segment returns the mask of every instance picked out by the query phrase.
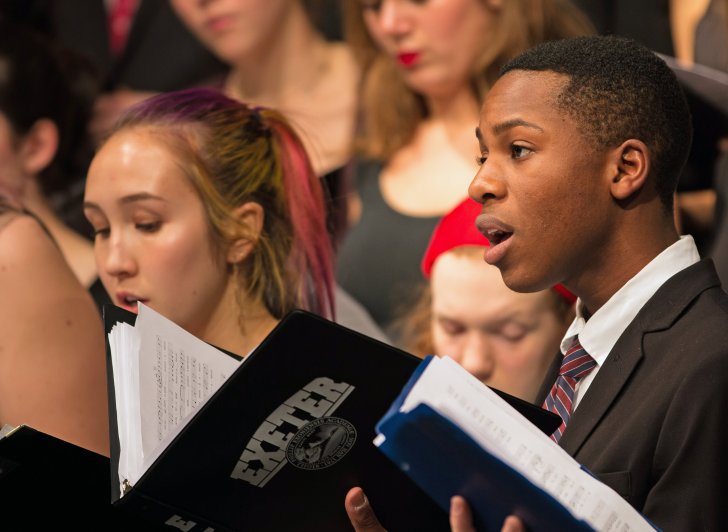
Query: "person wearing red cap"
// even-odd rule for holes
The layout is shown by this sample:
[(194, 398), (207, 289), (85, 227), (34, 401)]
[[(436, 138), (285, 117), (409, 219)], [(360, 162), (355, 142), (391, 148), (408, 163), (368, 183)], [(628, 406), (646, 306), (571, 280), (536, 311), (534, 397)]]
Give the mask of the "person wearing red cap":
[(409, 332), (404, 348), (420, 356), (431, 354), (451, 357), (486, 384), (529, 401), (533, 401), (549, 365), (558, 351), (560, 341), (574, 316), (573, 307), (575, 296), (562, 286), (533, 293), (517, 293), (505, 286), (498, 269), (483, 262), (483, 253), (490, 242), (476, 229), (475, 220), (480, 211), (480, 204), (468, 198), (443, 217), (434, 230), (421, 264), (422, 272), (428, 281), (416, 312), (408, 316), (405, 329)]

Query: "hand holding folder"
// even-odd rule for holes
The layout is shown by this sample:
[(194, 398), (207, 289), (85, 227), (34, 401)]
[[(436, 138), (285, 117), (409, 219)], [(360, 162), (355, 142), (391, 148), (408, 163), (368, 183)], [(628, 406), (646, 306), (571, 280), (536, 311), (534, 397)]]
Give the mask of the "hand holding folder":
[(653, 527), (621, 497), (590, 474), (549, 438), (499, 396), (450, 359), (431, 358), (423, 361), (388, 412), (378, 423), (375, 444), (444, 509), (448, 510), (452, 496), (461, 494), (471, 504), (476, 530), (499, 530), (507, 515), (519, 516), (529, 529), (543, 531), (584, 531), (594, 529), (608, 531), (653, 531)]

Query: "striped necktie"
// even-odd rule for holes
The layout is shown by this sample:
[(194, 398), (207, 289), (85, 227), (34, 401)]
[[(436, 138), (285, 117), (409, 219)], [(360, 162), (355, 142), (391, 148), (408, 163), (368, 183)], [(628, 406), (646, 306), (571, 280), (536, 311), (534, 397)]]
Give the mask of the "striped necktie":
[(564, 355), (558, 377), (544, 403), (543, 408), (559, 415), (562, 419), (561, 425), (550, 437), (558, 443), (568, 423), (572, 411), (574, 395), (577, 382), (593, 370), (596, 365), (594, 360), (579, 343), (577, 335), (567, 340), (572, 343)]

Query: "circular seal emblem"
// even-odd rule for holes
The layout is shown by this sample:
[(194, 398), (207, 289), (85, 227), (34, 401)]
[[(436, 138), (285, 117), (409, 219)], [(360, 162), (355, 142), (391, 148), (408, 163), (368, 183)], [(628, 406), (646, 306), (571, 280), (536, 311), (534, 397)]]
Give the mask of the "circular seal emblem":
[(286, 449), (286, 457), (289, 463), (301, 469), (314, 470), (326, 468), (336, 463), (344, 457), (354, 445), (357, 435), (355, 428), (351, 423), (341, 418), (333, 417), (324, 417), (312, 421), (303, 426), (295, 435), (289, 443)]

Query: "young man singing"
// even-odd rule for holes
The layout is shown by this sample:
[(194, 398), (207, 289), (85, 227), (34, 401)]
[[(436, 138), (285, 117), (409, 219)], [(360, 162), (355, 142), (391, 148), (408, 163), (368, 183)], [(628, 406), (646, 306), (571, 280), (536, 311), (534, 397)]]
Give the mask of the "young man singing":
[[(673, 219), (673, 194), (691, 142), (690, 114), (676, 78), (662, 60), (634, 41), (612, 37), (588, 37), (548, 43), (530, 50), (507, 64), (485, 100), (477, 130), (482, 164), (470, 187), (469, 194), (483, 205), (476, 225), (491, 242), (484, 259), (499, 268), (507, 286), (518, 291), (536, 291), (561, 282), (579, 297), (576, 316), (561, 345), (564, 356), (557, 358), (539, 393), (539, 403), (561, 415), (563, 424), (553, 437), (567, 451), (660, 528), (667, 530), (727, 530), (728, 522), (728, 301), (710, 260), (701, 260), (691, 236), (678, 236)], [(357, 530), (372, 529), (372, 513), (357, 487), (348, 494), (346, 508)], [(453, 497), (450, 521), (454, 531), (472, 530), (469, 509), (462, 497)], [(505, 522), (509, 530), (520, 530), (523, 524), (513, 516)], [(579, 358), (577, 373), (566, 367), (573, 355)]]

